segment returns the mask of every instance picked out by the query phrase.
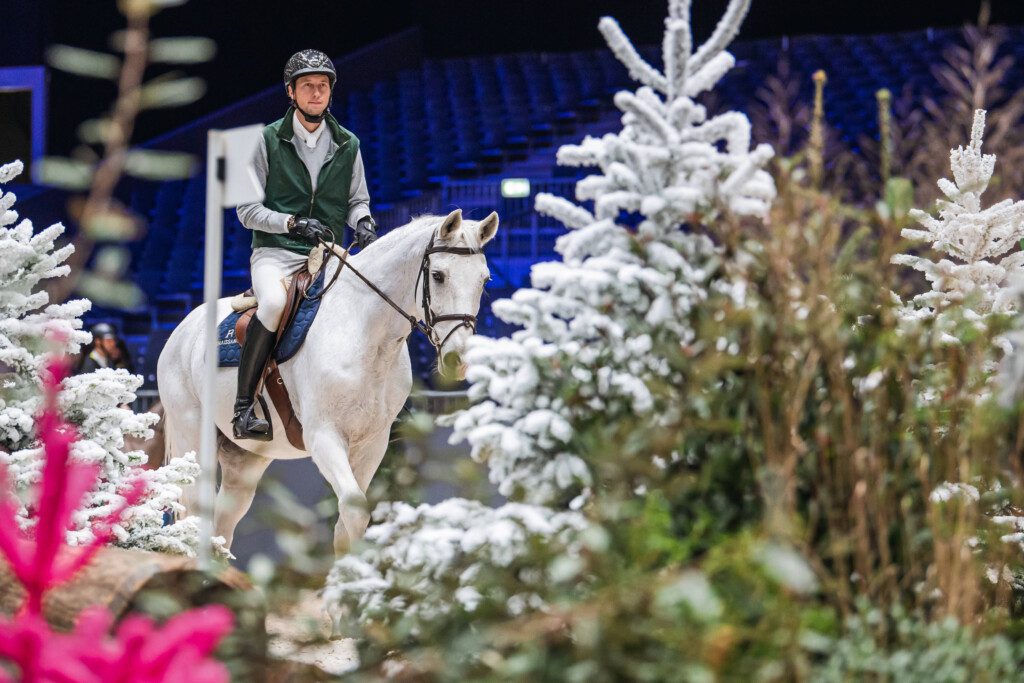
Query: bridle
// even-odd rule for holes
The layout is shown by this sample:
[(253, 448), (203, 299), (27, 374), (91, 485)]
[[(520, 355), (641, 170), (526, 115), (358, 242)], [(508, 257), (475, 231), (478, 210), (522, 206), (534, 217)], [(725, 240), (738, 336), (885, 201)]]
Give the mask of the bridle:
[[(411, 331), (418, 330), (424, 334), (438, 353), (451, 336), (460, 328), (467, 327), (472, 334), (476, 331), (477, 316), (468, 314), (448, 314), (438, 315), (433, 311), (430, 284), (430, 255), (437, 253), (445, 253), (459, 255), (474, 255), (483, 253), (481, 249), (436, 245), (433, 234), (423, 254), (414, 290), (420, 287), (422, 280), (421, 303), (425, 318), (421, 321), (413, 315), (407, 313), (384, 292), (355, 268), (347, 259), (349, 249), (338, 255), (335, 243), (318, 239), (319, 244), (325, 247), (328, 260), (332, 255), (339, 259), (339, 265), (327, 286), (314, 296), (307, 296), (304, 291), (303, 297), (308, 300), (316, 300), (322, 298), (338, 279), (343, 268), (347, 267), (373, 291), (410, 323)], [(436, 329), (436, 324), (448, 321), (459, 321), (442, 340)]]
[[(467, 327), (471, 334), (476, 332), (477, 316), (468, 314), (454, 314), (436, 315), (431, 307), (430, 278), (430, 256), (435, 253), (445, 253), (459, 255), (470, 255), (481, 254), (483, 250), (466, 247), (435, 246), (433, 234), (422, 258), (420, 270), (414, 290), (422, 279), (421, 300), (422, 308), (424, 312), (424, 320), (421, 329), (438, 352), (448, 340), (454, 332), (463, 327)], [(436, 341), (438, 336), (435, 327), (437, 323), (453, 320), (459, 321), (440, 342)]]

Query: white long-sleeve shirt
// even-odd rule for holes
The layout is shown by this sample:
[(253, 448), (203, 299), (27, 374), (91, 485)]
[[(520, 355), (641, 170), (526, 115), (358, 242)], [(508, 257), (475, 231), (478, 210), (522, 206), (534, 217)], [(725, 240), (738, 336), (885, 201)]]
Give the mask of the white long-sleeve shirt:
[[(315, 191), (320, 170), (333, 141), (330, 135), (323, 134), (327, 127), (324, 121), (312, 132), (307, 131), (302, 126), (295, 111), (293, 123), (294, 134), (292, 142), (308, 171)], [(291, 215), (269, 209), (261, 201), (238, 206), (236, 211), (242, 225), (248, 229), (278, 234), (288, 233), (287, 223)], [(347, 225), (353, 229), (361, 218), (370, 215), (370, 199), (365, 178), (365, 171), (360, 150), (357, 150), (353, 165), (352, 176), (349, 192), (349, 209), (346, 220)], [(265, 188), (269, 168), (265, 141), (262, 134), (253, 161), (254, 170), (259, 181)]]

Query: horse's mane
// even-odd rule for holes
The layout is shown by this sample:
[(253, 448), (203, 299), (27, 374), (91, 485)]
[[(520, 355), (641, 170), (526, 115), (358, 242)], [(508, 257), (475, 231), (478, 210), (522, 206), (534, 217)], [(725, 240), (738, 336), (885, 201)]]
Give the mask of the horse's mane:
[[(408, 223), (387, 232), (365, 250), (376, 258), (382, 257), (385, 253), (397, 248), (408, 249), (410, 242), (422, 242), (425, 247), (428, 234), (432, 231), (436, 231), (447, 216), (427, 215), (422, 215), (414, 218)], [(460, 228), (453, 238), (443, 241), (439, 239), (438, 244), (444, 243), (448, 246), (462, 246), (474, 249), (481, 249), (479, 231), (466, 229), (468, 221), (464, 219)]]

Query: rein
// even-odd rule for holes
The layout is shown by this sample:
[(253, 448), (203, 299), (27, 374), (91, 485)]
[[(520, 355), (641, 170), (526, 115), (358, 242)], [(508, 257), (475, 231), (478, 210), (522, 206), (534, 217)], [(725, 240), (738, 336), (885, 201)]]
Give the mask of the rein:
[[(307, 300), (319, 300), (336, 283), (342, 271), (346, 266), (364, 283), (410, 323), (411, 330), (418, 330), (424, 334), (438, 352), (456, 330), (466, 326), (475, 333), (477, 320), (476, 316), (467, 314), (452, 314), (436, 315), (431, 307), (430, 278), (429, 279), (430, 256), (435, 253), (448, 253), (458, 255), (473, 255), (482, 253), (481, 250), (464, 247), (435, 246), (433, 234), (423, 255), (414, 291), (423, 282), (421, 301), (425, 319), (421, 321), (413, 315), (407, 313), (383, 291), (360, 272), (347, 260), (351, 247), (338, 254), (336, 244), (319, 239), (318, 243), (326, 248), (324, 267), (332, 255), (339, 260), (339, 266), (330, 281), (317, 295), (310, 297), (303, 292), (303, 297)], [(438, 340), (439, 336), (435, 328), (436, 324), (452, 320), (461, 321), (442, 340)]]
[(326, 251), (325, 262), (321, 264), (321, 268), (326, 265), (326, 259), (333, 255), (339, 258), (339, 267), (329, 283), (316, 296), (307, 296), (306, 291), (301, 292), (304, 300), (311, 301), (315, 301), (320, 300), (327, 291), (334, 285), (338, 278), (345, 263), (351, 247), (345, 249), (342, 255), (338, 256), (335, 250), (337, 245), (333, 241), (329, 243), (321, 239), (318, 239), (320, 245), (324, 246)]

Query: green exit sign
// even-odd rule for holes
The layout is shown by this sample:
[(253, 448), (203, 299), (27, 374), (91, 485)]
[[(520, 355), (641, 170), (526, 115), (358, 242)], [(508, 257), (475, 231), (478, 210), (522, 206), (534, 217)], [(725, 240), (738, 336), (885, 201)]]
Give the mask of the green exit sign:
[(530, 181), (526, 178), (506, 178), (501, 181), (501, 193), (503, 198), (524, 198), (530, 196)]

